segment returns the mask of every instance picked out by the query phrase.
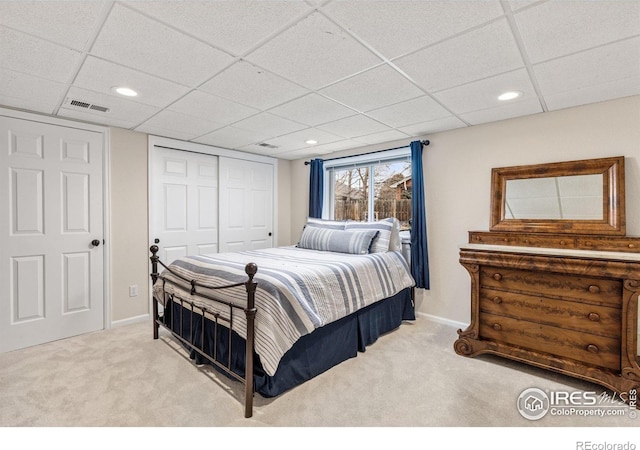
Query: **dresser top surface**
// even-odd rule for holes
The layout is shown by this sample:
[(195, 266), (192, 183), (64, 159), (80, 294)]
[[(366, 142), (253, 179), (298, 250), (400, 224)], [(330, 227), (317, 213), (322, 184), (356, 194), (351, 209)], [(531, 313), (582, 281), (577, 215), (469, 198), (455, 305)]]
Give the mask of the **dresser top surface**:
[(601, 259), (640, 262), (640, 253), (634, 253), (588, 250), (568, 249), (564, 249), (537, 247), (525, 247), (501, 245), (466, 243), (459, 246), (461, 250), (491, 251), (498, 252), (520, 253), (538, 255), (587, 258), (596, 259)]

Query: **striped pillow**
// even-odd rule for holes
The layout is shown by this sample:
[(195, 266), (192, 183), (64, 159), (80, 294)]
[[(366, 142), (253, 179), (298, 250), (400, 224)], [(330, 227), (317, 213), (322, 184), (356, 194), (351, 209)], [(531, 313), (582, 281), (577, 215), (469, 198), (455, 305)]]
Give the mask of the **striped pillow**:
[(345, 228), (346, 221), (342, 221), (328, 220), (316, 218), (312, 218), (308, 217), (305, 227), (309, 226), (319, 228), (340, 230), (344, 230)]
[(391, 235), (394, 225), (394, 218), (388, 218), (375, 222), (368, 222), (348, 221), (345, 227), (345, 231), (368, 230), (372, 230), (380, 232), (374, 240), (371, 247), (371, 253), (385, 252), (389, 251)]
[(357, 254), (368, 254), (372, 243), (379, 231), (375, 230), (355, 231), (334, 230), (311, 227), (305, 227), (297, 247), (306, 249), (335, 252)]

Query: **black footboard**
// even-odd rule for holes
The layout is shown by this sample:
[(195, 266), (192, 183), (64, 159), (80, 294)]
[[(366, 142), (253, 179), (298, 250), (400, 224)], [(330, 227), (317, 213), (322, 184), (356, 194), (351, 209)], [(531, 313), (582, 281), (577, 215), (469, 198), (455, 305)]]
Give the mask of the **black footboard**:
[[(245, 387), (245, 417), (251, 417), (253, 408), (254, 380), (253, 365), (255, 330), (255, 293), (257, 284), (253, 279), (257, 271), (257, 266), (252, 263), (245, 265), (245, 271), (249, 278), (246, 282), (222, 286), (211, 286), (200, 284), (194, 280), (188, 280), (173, 271), (161, 261), (157, 254), (159, 248), (155, 245), (150, 246), (152, 269), (151, 276), (154, 286), (159, 279), (162, 283), (162, 303), (165, 310), (169, 304), (176, 304), (181, 306), (178, 318), (173, 314), (160, 314), (158, 304), (160, 299), (153, 295), (153, 337), (157, 340), (160, 326), (170, 331), (175, 338), (189, 348), (235, 379), (244, 383)], [(234, 312), (243, 311), (246, 317), (245, 355), (246, 361), (245, 374), (239, 374), (232, 370), (230, 355), (232, 351), (228, 349), (229, 360), (225, 361), (217, 357), (215, 350), (218, 346), (218, 332), (213, 332), (213, 350), (205, 348), (207, 340), (204, 335), (204, 325), (200, 327), (194, 326), (194, 322), (203, 321), (207, 317), (215, 323), (216, 329), (219, 324), (229, 331), (229, 345), (231, 345), (231, 335), (233, 328)], [(158, 273), (158, 263), (173, 275), (189, 283), (191, 287), (190, 295), (208, 299), (225, 308), (228, 312), (225, 317), (218, 312), (195, 304), (191, 301), (166, 292), (165, 285), (172, 282)], [(232, 302), (223, 301), (198, 292), (198, 288), (221, 290), (239, 286), (244, 284), (247, 294), (247, 305), (239, 305)], [(202, 330), (200, 335), (193, 331), (198, 328)]]

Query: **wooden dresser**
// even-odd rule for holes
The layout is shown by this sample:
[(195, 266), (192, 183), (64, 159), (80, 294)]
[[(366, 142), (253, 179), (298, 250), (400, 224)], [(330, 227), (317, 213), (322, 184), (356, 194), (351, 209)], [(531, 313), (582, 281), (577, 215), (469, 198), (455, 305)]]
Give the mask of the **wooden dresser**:
[(468, 244), (461, 247), (460, 260), (471, 276), (471, 323), (467, 329), (458, 331), (459, 337), (454, 346), (456, 353), (466, 356), (474, 356), (484, 353), (492, 353), (601, 384), (621, 394), (640, 387), (640, 370), (637, 353), (638, 313), (638, 296), (640, 292), (640, 254), (516, 247), (479, 244)]
[[(470, 232), (468, 243), (460, 247), (460, 262), (471, 276), (471, 321), (466, 330), (459, 330), (454, 346), (457, 354), (470, 357), (486, 353), (494, 354), (596, 383), (615, 391), (624, 399), (632, 389), (640, 389), (640, 369), (638, 353), (638, 300), (640, 292), (640, 237), (626, 237), (624, 227), (624, 162), (622, 157), (555, 164), (495, 169), (492, 174), (492, 214), (491, 231)], [(544, 220), (513, 219), (506, 215), (519, 206), (516, 200), (507, 206), (506, 182), (510, 180), (572, 175), (576, 173), (603, 173), (604, 211), (603, 220)]]

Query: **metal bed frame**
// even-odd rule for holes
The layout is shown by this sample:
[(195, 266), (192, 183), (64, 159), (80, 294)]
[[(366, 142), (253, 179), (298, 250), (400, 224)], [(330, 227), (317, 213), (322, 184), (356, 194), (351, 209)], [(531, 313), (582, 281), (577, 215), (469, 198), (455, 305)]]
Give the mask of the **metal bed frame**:
[[(212, 286), (201, 284), (196, 281), (184, 278), (165, 265), (157, 254), (159, 247), (153, 244), (150, 248), (152, 265), (151, 278), (154, 285), (158, 279), (162, 280), (164, 307), (170, 302), (181, 305), (178, 325), (172, 314), (171, 319), (167, 322), (167, 314), (160, 315), (158, 306), (159, 300), (154, 294), (152, 299), (153, 313), (153, 338), (158, 340), (160, 327), (166, 328), (180, 342), (206, 359), (228, 375), (244, 384), (245, 397), (244, 401), (245, 411), (245, 418), (251, 418), (253, 413), (254, 377), (254, 365), (255, 317), (256, 312), (255, 301), (255, 295), (257, 284), (253, 279), (258, 269), (256, 264), (248, 263), (245, 267), (245, 272), (248, 276), (248, 281), (222, 286)], [(216, 358), (218, 334), (213, 332), (213, 357), (206, 353), (204, 347), (205, 343), (204, 334), (206, 313), (213, 316), (216, 330), (219, 324), (228, 328), (230, 347), (234, 316), (233, 310), (243, 310), (246, 317), (245, 356), (246, 360), (244, 378), (231, 369), (231, 347), (229, 351), (229, 357), (225, 365)], [(174, 275), (192, 285), (190, 293), (214, 302), (227, 308), (229, 318), (224, 318), (217, 312), (195, 304), (190, 301), (165, 292), (165, 284), (172, 282), (158, 273), (158, 264)], [(247, 305), (242, 305), (217, 299), (199, 292), (198, 288), (221, 290), (245, 285), (247, 296)], [(200, 336), (201, 345), (196, 345), (193, 329), (193, 320), (194, 314), (202, 317), (202, 336)], [(188, 340), (183, 335), (183, 313), (186, 307), (191, 325)]]

